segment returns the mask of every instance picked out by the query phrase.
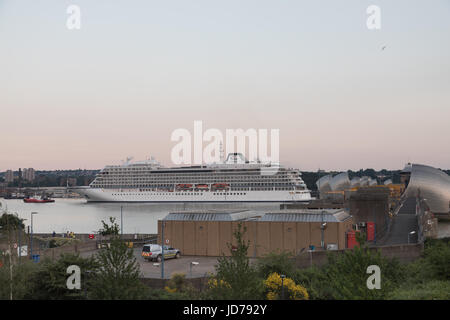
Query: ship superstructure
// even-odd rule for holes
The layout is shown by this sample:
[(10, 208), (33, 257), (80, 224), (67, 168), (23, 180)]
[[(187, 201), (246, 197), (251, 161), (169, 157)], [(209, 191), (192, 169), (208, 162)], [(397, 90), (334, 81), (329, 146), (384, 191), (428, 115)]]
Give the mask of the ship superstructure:
[(285, 168), (274, 164), (248, 161), (239, 153), (231, 153), (224, 162), (199, 166), (177, 167), (166, 168), (153, 159), (140, 162), (132, 162), (128, 159), (120, 165), (107, 166), (98, 174), (93, 182), (87, 187), (72, 188), (72, 190), (82, 195), (89, 201), (122, 202), (295, 202), (299, 201), (306, 202), (311, 200), (310, 192), (301, 178), (299, 170)]

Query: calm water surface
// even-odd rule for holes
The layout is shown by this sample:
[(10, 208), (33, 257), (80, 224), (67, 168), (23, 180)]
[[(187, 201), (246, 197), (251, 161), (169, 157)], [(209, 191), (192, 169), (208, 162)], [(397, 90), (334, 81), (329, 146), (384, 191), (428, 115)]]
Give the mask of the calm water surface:
[(170, 211), (175, 211), (199, 209), (233, 209), (244, 208), (259, 211), (274, 210), (279, 209), (279, 204), (257, 204), (253, 203), (245, 204), (206, 204), (200, 203), (172, 204), (112, 203), (88, 203), (83, 199), (56, 199), (54, 203), (46, 203), (42, 204), (24, 203), (23, 200), (8, 200), (0, 199), (4, 207), (7, 206), (9, 212), (17, 213), (22, 218), (27, 219), (24, 224), (29, 225), (31, 212), (38, 212), (38, 214), (33, 216), (33, 228), (35, 233), (50, 233), (54, 231), (57, 233), (64, 233), (67, 231), (72, 231), (76, 233), (89, 233), (96, 232), (102, 227), (101, 220), (109, 221), (109, 217), (115, 217), (118, 224), (120, 225), (120, 207), (123, 206), (123, 225), (124, 233), (157, 233), (157, 220), (161, 219), (167, 215)]

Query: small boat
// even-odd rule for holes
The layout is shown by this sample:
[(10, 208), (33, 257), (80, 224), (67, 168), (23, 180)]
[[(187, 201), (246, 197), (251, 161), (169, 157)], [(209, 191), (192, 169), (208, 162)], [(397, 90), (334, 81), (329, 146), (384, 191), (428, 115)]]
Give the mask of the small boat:
[(46, 198), (42, 199), (30, 198), (25, 198), (22, 200), (26, 203), (51, 203), (56, 201), (53, 199)]

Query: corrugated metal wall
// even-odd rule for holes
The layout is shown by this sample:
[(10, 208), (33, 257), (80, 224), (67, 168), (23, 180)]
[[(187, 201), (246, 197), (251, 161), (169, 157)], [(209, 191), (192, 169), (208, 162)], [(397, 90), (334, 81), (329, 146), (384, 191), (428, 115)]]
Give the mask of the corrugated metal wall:
[[(310, 244), (319, 249), (321, 242), (321, 231), (319, 222), (275, 222), (253, 221), (245, 221), (241, 223), (247, 230), (243, 239), (251, 243), (247, 254), (251, 257), (258, 257), (274, 251), (287, 251), (297, 254), (303, 249), (308, 251)], [(239, 221), (165, 221), (165, 239), (173, 247), (180, 249), (183, 255), (213, 256), (230, 255), (227, 244), (232, 242), (235, 246), (233, 232), (238, 227)], [(328, 222), (324, 234), (324, 244), (337, 244), (339, 249), (345, 249), (345, 233), (352, 227), (352, 219), (348, 219), (342, 222)], [(161, 221), (158, 221), (158, 243), (161, 239)]]

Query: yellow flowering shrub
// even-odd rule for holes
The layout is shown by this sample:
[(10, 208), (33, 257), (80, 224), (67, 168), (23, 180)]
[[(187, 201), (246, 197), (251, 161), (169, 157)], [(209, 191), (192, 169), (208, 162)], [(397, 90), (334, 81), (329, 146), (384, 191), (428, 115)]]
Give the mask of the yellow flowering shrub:
[(185, 274), (179, 273), (181, 274), (175, 273), (171, 275), (171, 278), (168, 282), (164, 289), (168, 292), (170, 293), (179, 292), (185, 292), (191, 290), (191, 285), (186, 281)]
[(174, 293), (178, 290), (176, 288), (172, 288), (168, 286), (165, 286), (165, 290), (170, 293)]
[[(303, 286), (295, 284), (293, 280), (289, 278), (285, 278), (283, 283), (285, 298), (293, 300), (308, 300), (309, 296), (307, 290)], [(271, 273), (268, 277), (264, 282), (264, 284), (268, 292), (267, 297), (268, 300), (274, 300), (278, 299), (281, 295), (281, 291), (282, 279), (280, 275), (276, 273)]]
[(223, 280), (219, 280), (219, 281), (215, 278), (211, 278), (208, 282), (208, 286), (210, 289), (219, 288), (223, 288), (223, 287), (227, 288), (231, 288), (231, 287), (227, 282)]

